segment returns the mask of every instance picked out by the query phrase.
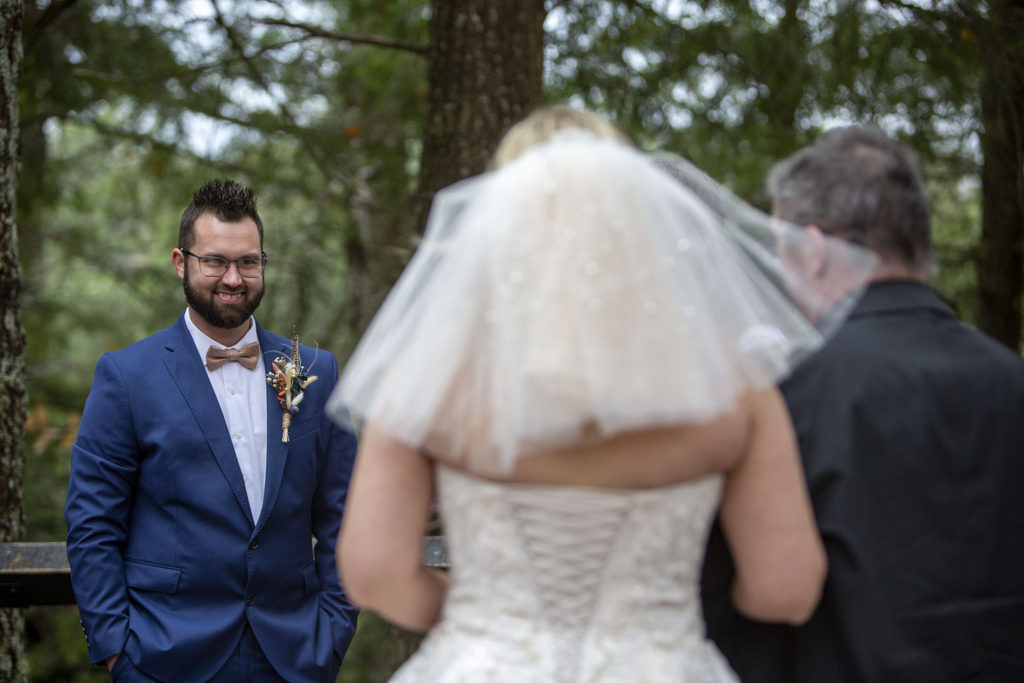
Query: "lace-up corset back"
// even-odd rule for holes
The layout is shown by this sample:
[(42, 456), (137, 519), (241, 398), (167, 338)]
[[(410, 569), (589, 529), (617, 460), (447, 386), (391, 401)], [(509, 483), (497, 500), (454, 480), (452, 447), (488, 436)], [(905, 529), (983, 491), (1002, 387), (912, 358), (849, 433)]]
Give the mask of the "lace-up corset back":
[(705, 640), (699, 600), (699, 574), (708, 529), (721, 493), (721, 474), (647, 492), (491, 483), (442, 466), (438, 471), (438, 490), (451, 564), (451, 582), (441, 621), (397, 678), (404, 681), (629, 681), (734, 680), (716, 649)]

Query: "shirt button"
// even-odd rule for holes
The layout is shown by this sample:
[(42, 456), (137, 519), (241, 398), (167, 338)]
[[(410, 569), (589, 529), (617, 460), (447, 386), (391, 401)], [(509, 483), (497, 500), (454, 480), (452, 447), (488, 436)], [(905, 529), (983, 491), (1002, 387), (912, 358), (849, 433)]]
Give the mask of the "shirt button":
[(248, 607), (249, 606), (253, 605), (255, 601), (254, 597), (251, 595), (247, 595), (245, 599), (245, 603)]
[(235, 389), (231, 388), (233, 389), (229, 389), (229, 393), (232, 395), (234, 395), (237, 393)]
[(240, 432), (236, 432), (234, 435), (234, 438), (239, 439), (243, 438), (242, 437), (242, 435)]

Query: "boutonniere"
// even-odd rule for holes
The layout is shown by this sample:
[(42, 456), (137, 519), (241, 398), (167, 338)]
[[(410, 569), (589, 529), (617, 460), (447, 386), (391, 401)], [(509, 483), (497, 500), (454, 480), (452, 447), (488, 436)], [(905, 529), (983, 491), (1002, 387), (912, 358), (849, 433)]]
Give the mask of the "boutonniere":
[(301, 363), (298, 347), (298, 335), (293, 332), (290, 357), (280, 356), (272, 361), (271, 370), (267, 375), (267, 382), (277, 390), (278, 399), (283, 411), (282, 418), (282, 443), (287, 443), (289, 439), (289, 429), (292, 416), (297, 413), (304, 396), (305, 389), (316, 380), (317, 376), (310, 376), (307, 370)]

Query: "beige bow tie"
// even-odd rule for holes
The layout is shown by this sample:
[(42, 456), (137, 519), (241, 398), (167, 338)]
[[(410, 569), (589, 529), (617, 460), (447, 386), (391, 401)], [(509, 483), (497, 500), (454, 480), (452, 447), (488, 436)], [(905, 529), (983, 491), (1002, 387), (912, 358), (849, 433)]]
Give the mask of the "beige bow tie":
[(209, 370), (214, 370), (218, 368), (226, 362), (233, 361), (237, 361), (245, 368), (251, 370), (255, 369), (258, 363), (259, 357), (259, 346), (258, 342), (252, 342), (239, 349), (225, 349), (212, 346), (209, 347), (206, 354), (206, 365)]

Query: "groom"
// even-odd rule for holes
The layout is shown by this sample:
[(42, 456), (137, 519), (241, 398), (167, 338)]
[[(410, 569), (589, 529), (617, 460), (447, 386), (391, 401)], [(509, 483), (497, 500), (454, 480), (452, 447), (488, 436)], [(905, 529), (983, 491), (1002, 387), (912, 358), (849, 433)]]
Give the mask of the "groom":
[[(912, 153), (871, 126), (837, 128), (774, 167), (768, 181), (775, 215), (806, 227), (810, 234), (827, 233), (871, 248), (881, 260), (873, 281), (837, 335), (781, 385), (796, 431), (816, 518), (827, 551), (829, 571), (820, 604), (810, 620), (800, 627), (760, 624), (742, 618), (728, 603), (731, 564), (721, 536), (713, 534), (704, 566), (703, 593), (708, 631), (744, 682), (881, 682), (1024, 681), (1024, 358), (959, 321), (926, 282), (931, 262), (929, 205), (924, 185)], [(810, 277), (834, 267), (822, 258), (810, 264)]]
[(354, 437), (324, 418), (323, 407), (337, 377), (337, 361), (331, 353), (300, 345), (302, 373), (292, 381), (293, 412), (285, 441), (282, 402), (266, 377), (291, 358), (292, 341), (261, 328), (252, 316), (264, 292), (263, 228), (252, 191), (232, 181), (211, 181), (199, 189), (183, 214), (172, 258), (189, 307), (170, 328), (99, 359), (72, 456), (66, 507), (68, 560), (92, 663), (105, 663), (116, 681), (333, 681), (355, 629), (357, 612), (338, 585), (334, 550), (356, 446)]

